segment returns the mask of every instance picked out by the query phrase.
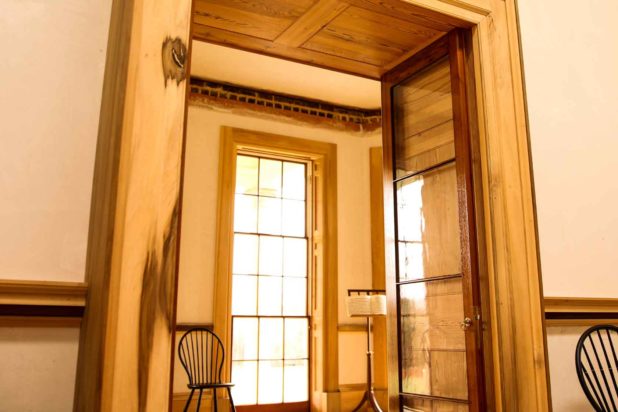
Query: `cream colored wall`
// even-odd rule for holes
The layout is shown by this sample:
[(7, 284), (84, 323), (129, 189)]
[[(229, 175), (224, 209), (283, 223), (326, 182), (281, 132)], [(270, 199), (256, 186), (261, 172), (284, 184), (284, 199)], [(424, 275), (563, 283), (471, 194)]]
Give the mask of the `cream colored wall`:
[(3, 234), (0, 238), (0, 278), (83, 281), (92, 179), (111, 0), (2, 0), (0, 7), (0, 48), (3, 54), (0, 65), (0, 217)]
[[(187, 124), (187, 140), (180, 255), (180, 265), (177, 322), (213, 322), (214, 257), (215, 253), (216, 205), (218, 177), (220, 126), (230, 126), (338, 144), (338, 172), (339, 298), (339, 323), (354, 323), (346, 316), (343, 301), (348, 288), (371, 287), (370, 207), (369, 180), (369, 147), (381, 145), (381, 136), (378, 131), (360, 138), (359, 135), (270, 118), (260, 118), (190, 106)], [(365, 378), (365, 336), (359, 333), (340, 333), (340, 383), (363, 383)], [(186, 392), (184, 372), (176, 364), (175, 392)]]
[[(592, 0), (583, 2), (572, 0), (519, 0), (519, 9), (537, 209), (544, 292), (546, 296), (618, 297), (618, 254), (615, 249), (618, 242), (618, 185), (615, 179), (618, 174), (618, 137), (618, 40), (618, 3), (614, 0)], [(577, 382), (574, 366), (574, 346), (583, 328), (548, 328), (548, 345), (553, 402), (555, 412), (591, 411)]]
[[(83, 281), (95, 149), (111, 0), (1, 0), (0, 5), (0, 46), (3, 56), (0, 60), (0, 234), (0, 279)], [(18, 328), (0, 327), (0, 411), (66, 412), (72, 409), (79, 328)]]

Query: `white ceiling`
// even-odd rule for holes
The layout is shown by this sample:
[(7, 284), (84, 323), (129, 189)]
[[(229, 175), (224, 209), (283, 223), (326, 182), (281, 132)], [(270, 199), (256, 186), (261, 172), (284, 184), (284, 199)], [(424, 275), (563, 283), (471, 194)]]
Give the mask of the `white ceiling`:
[(231, 83), (244, 86), (315, 99), (342, 105), (372, 109), (380, 108), (380, 82), (307, 65), (198, 41), (193, 41), (191, 68), (191, 75), (202, 78)]

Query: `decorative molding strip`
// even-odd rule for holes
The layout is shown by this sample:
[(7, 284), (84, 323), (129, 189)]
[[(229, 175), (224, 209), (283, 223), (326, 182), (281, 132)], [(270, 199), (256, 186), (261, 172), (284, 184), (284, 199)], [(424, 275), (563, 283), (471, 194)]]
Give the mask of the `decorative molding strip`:
[[(366, 390), (367, 388), (367, 384), (365, 383), (354, 383), (352, 384), (340, 384), (339, 387), (340, 392), (362, 392)], [(381, 387), (377, 387), (373, 389), (375, 390), (373, 391), (382, 391), (386, 392), (387, 388)]]
[(35, 306), (63, 308), (81, 308), (82, 312), (85, 306), (87, 289), (87, 284), (83, 283), (75, 282), (35, 281), (0, 280), (0, 307), (24, 307)]
[(191, 86), (190, 103), (215, 105), (227, 108), (241, 108), (259, 112), (283, 116), (314, 124), (322, 124), (344, 129), (362, 132), (374, 131), (381, 128), (382, 118), (380, 109), (367, 109), (343, 106), (311, 99), (255, 89), (246, 87), (197, 78), (191, 78)]
[(0, 327), (42, 327), (46, 328), (53, 327), (81, 327), (81, 317), (65, 317), (43, 316), (10, 316), (0, 315)]
[(610, 298), (586, 298), (564, 297), (548, 297), (544, 299), (546, 326), (590, 326), (602, 324), (618, 324), (618, 299)]
[(614, 313), (618, 314), (618, 299), (612, 298), (588, 298), (566, 297), (547, 297), (544, 299), (545, 305), (545, 311), (546, 315), (552, 313), (563, 313), (570, 314), (577, 313), (581, 314), (586, 313)]

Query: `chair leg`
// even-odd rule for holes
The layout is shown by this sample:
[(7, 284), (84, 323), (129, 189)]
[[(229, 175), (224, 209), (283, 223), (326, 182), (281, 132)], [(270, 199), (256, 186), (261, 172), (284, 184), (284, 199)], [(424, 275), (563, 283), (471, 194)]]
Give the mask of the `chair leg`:
[(218, 405), (217, 396), (216, 387), (214, 387), (213, 390), (213, 394), (214, 408), (214, 412), (218, 412)]
[(194, 393), (195, 389), (192, 389), (189, 396), (185, 406), (183, 410), (183, 412), (187, 412), (191, 401)]
[(196, 411), (197, 412), (199, 412), (201, 404), (202, 395), (203, 393), (203, 389), (200, 388), (200, 390), (198, 400)]
[(236, 412), (235, 406), (233, 400), (231, 392), (231, 388), (229, 387), (227, 387), (228, 397), (229, 395), (229, 400), (231, 407), (232, 412)]

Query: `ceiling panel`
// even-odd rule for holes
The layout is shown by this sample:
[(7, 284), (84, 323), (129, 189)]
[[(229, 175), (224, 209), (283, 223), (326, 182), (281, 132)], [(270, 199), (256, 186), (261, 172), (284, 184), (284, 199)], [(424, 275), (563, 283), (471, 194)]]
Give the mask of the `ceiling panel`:
[(376, 78), (417, 51), (444, 35), (453, 26), (440, 22), (434, 22), (431, 18), (420, 14), (418, 7), (396, 0), (197, 0), (194, 17), (194, 39), (288, 59), (313, 65), (372, 78)]

